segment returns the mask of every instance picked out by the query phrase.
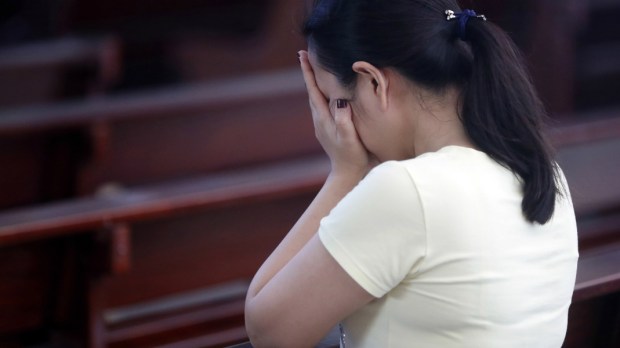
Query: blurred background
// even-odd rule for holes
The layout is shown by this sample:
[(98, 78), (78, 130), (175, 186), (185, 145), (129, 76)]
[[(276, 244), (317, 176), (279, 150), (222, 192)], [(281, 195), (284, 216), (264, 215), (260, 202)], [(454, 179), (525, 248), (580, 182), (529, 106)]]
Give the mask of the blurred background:
[[(248, 340), (243, 327), (243, 300), (251, 277), (311, 201), (330, 168), (315, 138), (296, 52), (306, 47), (299, 30), (307, 4), (302, 0), (0, 0), (0, 347), (222, 347)], [(550, 115), (548, 131), (570, 185), (578, 218), (581, 258), (565, 347), (620, 347), (620, 2), (616, 0), (482, 0), (462, 2), (506, 29), (521, 48)]]

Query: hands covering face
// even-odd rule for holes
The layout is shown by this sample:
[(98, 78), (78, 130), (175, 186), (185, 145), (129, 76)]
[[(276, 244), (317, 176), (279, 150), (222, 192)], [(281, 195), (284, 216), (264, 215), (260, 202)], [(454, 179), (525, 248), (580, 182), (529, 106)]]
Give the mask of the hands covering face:
[(319, 89), (307, 51), (300, 51), (299, 53), (302, 70), (309, 98), (309, 102), (312, 114), (316, 137), (331, 160), (332, 174), (345, 175), (365, 175), (371, 167), (371, 159), (356, 130), (353, 122), (351, 105), (344, 99), (328, 100)]

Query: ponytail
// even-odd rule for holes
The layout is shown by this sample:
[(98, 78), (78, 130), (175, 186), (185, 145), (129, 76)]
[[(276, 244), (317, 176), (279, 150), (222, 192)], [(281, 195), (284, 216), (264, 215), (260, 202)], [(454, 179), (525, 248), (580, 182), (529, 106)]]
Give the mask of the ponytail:
[(476, 20), (470, 20), (467, 27), (467, 38), (471, 48), (473, 57), (471, 75), (463, 90), (461, 119), (469, 136), (478, 147), (499, 163), (507, 167), (521, 179), (523, 190), (522, 211), (528, 221), (544, 224), (551, 218), (555, 207), (556, 195), (559, 191), (557, 167), (553, 162), (551, 148), (542, 133), (542, 120), (545, 114), (543, 105), (536, 93), (520, 53), (510, 38), (500, 29), (492, 23)]
[(519, 52), (509, 37), (500, 29), (471, 10), (461, 12), (456, 0), (315, 0), (314, 9), (305, 22), (303, 32), (312, 45), (323, 68), (335, 75), (343, 86), (354, 87), (357, 77), (351, 67), (355, 61), (367, 61), (379, 68), (392, 67), (408, 79), (430, 90), (440, 92), (451, 86), (459, 87), (462, 91), (460, 117), (466, 131), (473, 143), (497, 162), (509, 169), (520, 179), (523, 187), (522, 211), (527, 221), (545, 224), (554, 213), (556, 196), (559, 192), (557, 167), (553, 161), (551, 148), (542, 134), (542, 120), (545, 115), (544, 108), (535, 91)]

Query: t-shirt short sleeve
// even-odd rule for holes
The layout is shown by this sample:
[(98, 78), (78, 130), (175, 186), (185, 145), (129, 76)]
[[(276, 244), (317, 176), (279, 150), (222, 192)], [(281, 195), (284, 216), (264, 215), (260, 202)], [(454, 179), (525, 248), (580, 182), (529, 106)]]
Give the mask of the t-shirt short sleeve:
[(384, 163), (373, 169), (321, 222), (318, 234), (324, 246), (340, 265), (359, 285), (376, 298), (382, 297), (409, 275), (413, 275), (426, 254), (426, 234), (423, 208), (415, 184), (406, 168), (397, 161)]

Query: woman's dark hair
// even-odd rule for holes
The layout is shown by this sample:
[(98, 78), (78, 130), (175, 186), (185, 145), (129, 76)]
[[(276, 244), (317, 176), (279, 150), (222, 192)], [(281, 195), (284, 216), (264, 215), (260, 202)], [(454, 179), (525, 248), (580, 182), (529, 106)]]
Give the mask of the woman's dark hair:
[(459, 20), (447, 20), (445, 10), (462, 11), (455, 0), (318, 0), (304, 23), (303, 32), (322, 66), (337, 77), (344, 86), (351, 88), (355, 86), (357, 75), (351, 68), (355, 61), (366, 61), (380, 68), (391, 67), (420, 86), (439, 93), (448, 87), (455, 86), (461, 89), (460, 117), (468, 135), (474, 144), (496, 161), (509, 169), (519, 177), (523, 187), (522, 211), (527, 221), (545, 224), (554, 213), (556, 195), (560, 193), (557, 166), (552, 158), (552, 150), (542, 133), (542, 120), (545, 116), (545, 110), (534, 88), (519, 51), (509, 37), (496, 25), (478, 18), (470, 18), (466, 27), (466, 42), (457, 35)]

